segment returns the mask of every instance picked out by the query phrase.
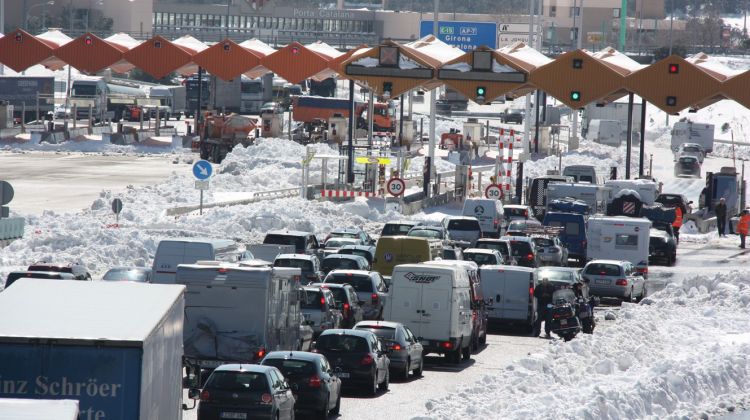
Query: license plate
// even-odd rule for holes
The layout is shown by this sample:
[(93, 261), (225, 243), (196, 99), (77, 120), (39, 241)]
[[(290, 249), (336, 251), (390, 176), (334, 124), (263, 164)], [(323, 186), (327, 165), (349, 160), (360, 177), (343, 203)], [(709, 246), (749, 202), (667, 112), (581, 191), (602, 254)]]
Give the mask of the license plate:
[(566, 326), (568, 323), (567, 319), (561, 319), (560, 323), (562, 324), (560, 325)]
[(348, 373), (343, 372), (339, 372), (334, 374), (340, 378), (345, 378), (343, 379), (350, 378), (350, 374)]
[(226, 412), (221, 412), (219, 417), (223, 419), (247, 419), (247, 413)]
[(611, 282), (607, 279), (595, 279), (595, 284), (608, 284)]

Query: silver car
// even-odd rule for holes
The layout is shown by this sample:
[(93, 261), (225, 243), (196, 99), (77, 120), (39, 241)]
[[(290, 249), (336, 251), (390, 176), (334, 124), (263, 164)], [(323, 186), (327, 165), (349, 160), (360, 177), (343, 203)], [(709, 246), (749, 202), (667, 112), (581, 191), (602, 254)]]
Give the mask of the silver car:
[(575, 285), (580, 284), (583, 297), (588, 299), (590, 294), (589, 289), (589, 284), (583, 281), (581, 273), (581, 269), (565, 267), (545, 267), (539, 269), (537, 275), (538, 282), (546, 278), (556, 289), (565, 288), (573, 289)]
[(458, 242), (463, 248), (473, 247), (477, 240), (482, 237), (482, 230), (479, 222), (476, 217), (460, 216), (450, 216), (443, 219), (442, 224), (445, 229), (449, 232), (451, 239)]
[(559, 237), (554, 237), (532, 236), (532, 239), (535, 243), (540, 263), (540, 265), (567, 266), (568, 264), (568, 250), (560, 241)]
[(638, 272), (633, 264), (627, 261), (607, 260), (592, 260), (586, 264), (582, 272), (584, 282), (588, 283), (590, 293), (595, 296), (613, 298), (617, 298), (623, 301), (639, 301), (646, 295), (645, 282), (644, 277)]
[(409, 379), (409, 375), (413, 370), (414, 376), (419, 377), (422, 375), (424, 362), (423, 357), (423, 346), (416, 338), (409, 328), (398, 322), (380, 321), (364, 321), (357, 323), (354, 327), (355, 330), (364, 330), (373, 332), (381, 342), (389, 350), (388, 357), (390, 360), (390, 372), (404, 380)]
[(678, 148), (674, 155), (674, 161), (676, 161), (682, 156), (695, 156), (702, 165), (706, 153), (704, 149), (701, 144), (695, 143), (682, 143)]
[(312, 328), (315, 335), (318, 335), (328, 329), (335, 329), (340, 327), (343, 319), (341, 311), (337, 309), (335, 299), (332, 293), (329, 289), (315, 286), (306, 286), (301, 288), (300, 305), (300, 311), (304, 318), (304, 322)]
[(362, 270), (332, 270), (325, 278), (324, 283), (349, 284), (354, 287), (361, 305), (364, 311), (364, 319), (369, 320), (375, 320), (382, 319), (382, 316), (388, 289), (383, 278), (378, 272)]
[(499, 251), (492, 249), (470, 248), (463, 251), (463, 259), (467, 261), (472, 261), (478, 265), (476, 266), (493, 265), (504, 265), (504, 259), (502, 255)]

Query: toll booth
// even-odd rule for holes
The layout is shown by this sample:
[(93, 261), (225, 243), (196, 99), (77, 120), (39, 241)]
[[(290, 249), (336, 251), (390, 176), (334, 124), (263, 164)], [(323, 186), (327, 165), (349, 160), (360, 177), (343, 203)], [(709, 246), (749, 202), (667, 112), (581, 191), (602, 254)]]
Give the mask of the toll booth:
[[(416, 121), (413, 121), (409, 118), (405, 117), (403, 121), (403, 133), (401, 136), (401, 141), (404, 146), (411, 145), (414, 141), (416, 131)], [(399, 139), (398, 132), (394, 140), (398, 143)], [(397, 124), (397, 130), (401, 130), (400, 129), (401, 124)]]
[(348, 122), (347, 118), (340, 116), (335, 116), (328, 119), (328, 137), (329, 141), (333, 141), (338, 143), (342, 143), (347, 139), (348, 133)]
[(476, 118), (469, 118), (463, 125), (464, 139), (469, 139), (473, 142), (482, 141), (485, 137), (485, 128), (484, 124), (480, 123)]
[(6, 102), (0, 102), (0, 128), (12, 128), (14, 123), (13, 114), (14, 110), (14, 106), (10, 105)]
[(261, 128), (261, 137), (279, 137), (281, 133), (282, 129), (282, 115), (280, 114), (269, 112), (261, 114), (262, 123)]

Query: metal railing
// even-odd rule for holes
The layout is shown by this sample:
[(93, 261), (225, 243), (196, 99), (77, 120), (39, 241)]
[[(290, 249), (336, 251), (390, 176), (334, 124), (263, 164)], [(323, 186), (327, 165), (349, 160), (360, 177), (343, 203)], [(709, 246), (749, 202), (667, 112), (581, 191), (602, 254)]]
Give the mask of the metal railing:
[[(246, 199), (221, 201), (211, 203), (203, 204), (202, 208), (226, 207), (231, 206), (252, 204), (261, 201), (273, 199), (293, 197), (300, 195), (300, 187), (295, 187), (291, 188), (253, 192), (251, 197)], [(175, 216), (187, 214), (200, 209), (200, 205), (195, 205), (183, 206), (171, 208), (166, 210), (166, 214), (169, 216)]]

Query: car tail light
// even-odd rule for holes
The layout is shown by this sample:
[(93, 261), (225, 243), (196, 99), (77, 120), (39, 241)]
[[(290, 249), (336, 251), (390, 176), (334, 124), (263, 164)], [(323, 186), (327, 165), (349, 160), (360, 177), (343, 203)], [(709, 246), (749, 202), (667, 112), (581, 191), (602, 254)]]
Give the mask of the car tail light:
[(618, 279), (615, 284), (618, 286), (627, 286), (628, 284), (628, 283), (627, 279)]
[(360, 364), (363, 365), (370, 365), (374, 363), (374, 359), (373, 358), (370, 354), (366, 354), (360, 361)]
[(256, 360), (259, 360), (263, 358), (266, 354), (266, 349), (264, 348), (260, 348), (254, 355)]
[(640, 273), (647, 274), (648, 272), (648, 267), (636, 267), (636, 271)]
[(535, 256), (531, 253), (530, 253), (525, 257), (529, 260), (532, 260), (534, 257)]
[(475, 321), (476, 321), (477, 317), (477, 313), (478, 312), (474, 311), (472, 313), (472, 320)]
[(376, 293), (372, 293), (371, 297), (372, 303), (377, 303), (379, 300), (379, 295)]
[(492, 222), (494, 223), (494, 227), (497, 227), (499, 223), (500, 222), (496, 219)]
[(530, 286), (529, 289), (529, 294), (530, 298), (533, 297), (534, 293), (534, 289), (533, 286)]
[(394, 343), (390, 346), (391, 348), (391, 349), (395, 351), (399, 351), (403, 349), (402, 348), (399, 343)]
[(200, 394), (200, 401), (209, 401), (210, 399), (210, 394), (207, 390), (203, 390)]
[(265, 393), (261, 395), (261, 404), (266, 405), (271, 405), (273, 402), (273, 397), (272, 395), (268, 393)]
[(312, 388), (320, 388), (322, 383), (321, 378), (317, 375), (313, 375), (308, 381), (308, 385)]
[(320, 300), (321, 305), (324, 306), (325, 306), (326, 302), (325, 297), (321, 297)]
[(440, 347), (444, 348), (445, 349), (451, 349), (453, 348), (453, 344), (449, 341), (444, 342), (440, 343)]

